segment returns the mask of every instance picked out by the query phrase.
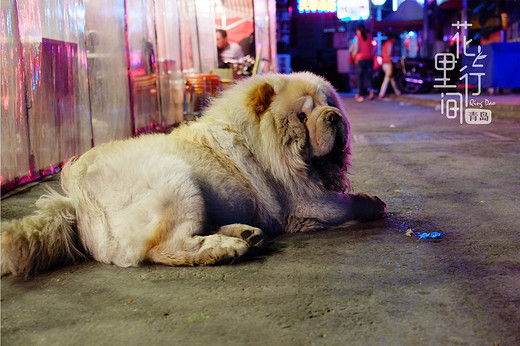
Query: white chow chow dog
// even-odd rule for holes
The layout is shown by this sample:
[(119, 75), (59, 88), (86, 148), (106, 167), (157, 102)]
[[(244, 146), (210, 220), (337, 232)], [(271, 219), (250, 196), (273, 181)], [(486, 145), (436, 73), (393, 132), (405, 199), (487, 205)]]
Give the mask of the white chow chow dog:
[(367, 221), (383, 217), (386, 205), (378, 198), (363, 194), (348, 194), (350, 187), (346, 174), (350, 156), (349, 123), (338, 96), (328, 81), (310, 73), (300, 73), (289, 75), (263, 75), (244, 80), (226, 91), (209, 106), (199, 120), (179, 127), (170, 134), (153, 134), (109, 143), (93, 148), (77, 159), (66, 164), (61, 174), (61, 183), (66, 196), (51, 191), (37, 202), (37, 213), (22, 219), (2, 223), (2, 274), (30, 276), (54, 266), (92, 257), (98, 261), (124, 267), (150, 262), (172, 265), (206, 265), (231, 262), (247, 253), (249, 249), (262, 246), (267, 237), (284, 232), (294, 232), (321, 229), (353, 220)]

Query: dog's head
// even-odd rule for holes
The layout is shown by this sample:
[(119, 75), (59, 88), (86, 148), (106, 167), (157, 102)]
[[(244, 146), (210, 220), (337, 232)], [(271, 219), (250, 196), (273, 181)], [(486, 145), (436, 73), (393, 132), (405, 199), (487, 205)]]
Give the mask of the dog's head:
[(295, 177), (303, 178), (311, 176), (317, 177), (325, 189), (343, 191), (351, 189), (346, 174), (350, 157), (349, 123), (338, 96), (331, 84), (322, 78), (310, 73), (298, 73), (289, 75), (272, 75), (262, 76), (255, 79), (247, 97), (249, 101), (249, 106), (260, 128), (260, 133), (263, 140), (265, 154), (272, 156), (278, 163), (270, 162), (271, 165), (283, 165), (278, 171), (283, 174), (285, 168)]

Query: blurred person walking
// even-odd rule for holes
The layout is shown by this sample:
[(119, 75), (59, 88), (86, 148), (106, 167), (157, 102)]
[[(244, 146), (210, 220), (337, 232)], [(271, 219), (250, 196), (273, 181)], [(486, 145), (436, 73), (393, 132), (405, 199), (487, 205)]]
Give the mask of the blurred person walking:
[(393, 76), (393, 72), (392, 53), (393, 45), (396, 41), (396, 36), (392, 34), (387, 34), (388, 38), (385, 42), (382, 47), (382, 55), (383, 63), (382, 68), (385, 74), (384, 79), (382, 83), (379, 95), (379, 99), (384, 99), (386, 92), (389, 82), (390, 82), (394, 91), (395, 95), (400, 95), (401, 93), (397, 86), (396, 82)]

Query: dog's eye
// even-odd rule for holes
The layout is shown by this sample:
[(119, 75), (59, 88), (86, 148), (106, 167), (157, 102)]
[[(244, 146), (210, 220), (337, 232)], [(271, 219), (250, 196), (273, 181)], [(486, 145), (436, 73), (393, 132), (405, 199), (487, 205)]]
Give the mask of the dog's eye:
[(328, 97), (327, 100), (327, 104), (332, 107), (336, 107), (334, 99), (332, 97)]
[(297, 116), (300, 121), (300, 122), (305, 123), (307, 119), (307, 115), (306, 114), (302, 112), (301, 114), (300, 112)]

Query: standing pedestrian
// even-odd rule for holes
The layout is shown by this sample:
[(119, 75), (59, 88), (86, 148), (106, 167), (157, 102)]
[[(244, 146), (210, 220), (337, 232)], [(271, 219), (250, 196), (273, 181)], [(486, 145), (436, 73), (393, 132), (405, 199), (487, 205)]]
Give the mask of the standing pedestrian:
[[(358, 77), (358, 91), (355, 98), (357, 102), (363, 102), (365, 97), (367, 94), (367, 87), (370, 83), (373, 66), (373, 52), (372, 37), (366, 30), (364, 26), (361, 24), (356, 27), (356, 39), (357, 49), (354, 60)], [(374, 95), (374, 91), (371, 87), (370, 94), (370, 99), (373, 99)]]
[(400, 95), (401, 93), (396, 84), (395, 80), (393, 76), (393, 72), (392, 53), (393, 45), (396, 41), (396, 36), (392, 34), (387, 34), (388, 38), (382, 47), (382, 59), (383, 61), (382, 68), (385, 74), (385, 76), (381, 86), (381, 89), (379, 95), (379, 99), (383, 99), (386, 93), (387, 88), (389, 83), (390, 82), (394, 91), (395, 95)]

